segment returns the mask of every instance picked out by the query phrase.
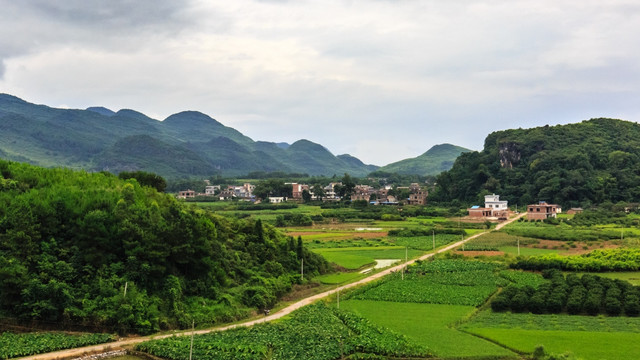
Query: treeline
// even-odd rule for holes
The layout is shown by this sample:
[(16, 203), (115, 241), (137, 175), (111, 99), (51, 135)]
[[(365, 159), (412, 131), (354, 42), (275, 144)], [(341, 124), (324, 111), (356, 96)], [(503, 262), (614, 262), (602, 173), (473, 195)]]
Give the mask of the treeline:
[(184, 206), (170, 195), (159, 193), (151, 186), (141, 186), (135, 179), (123, 180), (111, 174), (78, 172), (65, 169), (44, 169), (24, 164), (0, 161), (0, 316), (31, 322), (55, 323), (61, 326), (82, 326), (129, 332), (147, 333), (163, 329), (190, 326), (192, 321), (201, 324), (237, 319), (254, 310), (270, 307), (299, 280), (300, 263), (304, 258), (305, 274), (313, 275), (327, 271), (327, 261), (303, 248), (301, 241), (283, 235), (270, 226), (263, 225), (259, 220), (229, 219)]
[(511, 265), (512, 268), (527, 270), (533, 270), (540, 271), (548, 269), (554, 269), (570, 271), (602, 272), (611, 271), (636, 271), (640, 270), (640, 249), (634, 248), (619, 248), (606, 250), (596, 249), (586, 254), (569, 256), (561, 256), (554, 253), (529, 257), (520, 259)]
[(565, 208), (580, 206), (586, 208), (593, 204), (600, 204), (608, 201), (613, 203), (635, 201), (640, 197), (640, 124), (612, 119), (593, 119), (575, 124), (541, 127), (529, 129), (517, 129), (495, 132), (486, 138), (483, 152), (464, 153), (458, 157), (452, 169), (439, 175), (436, 188), (430, 195), (430, 200), (445, 203), (456, 202), (460, 204), (482, 203), (484, 194), (497, 193), (511, 204), (527, 205), (542, 200), (561, 205)]
[(613, 280), (589, 274), (579, 277), (575, 274), (570, 274), (565, 277), (559, 270), (548, 270), (542, 273), (549, 281), (540, 285), (536, 288), (531, 286), (519, 287), (511, 285), (507, 287), (495, 297), (491, 304), (493, 311), (531, 312), (537, 314), (566, 312), (570, 314), (581, 314), (596, 315), (600, 313), (605, 313), (611, 316), (618, 316), (624, 314), (628, 316), (638, 316), (640, 312), (640, 292), (638, 287), (633, 286), (629, 282), (617, 279)]

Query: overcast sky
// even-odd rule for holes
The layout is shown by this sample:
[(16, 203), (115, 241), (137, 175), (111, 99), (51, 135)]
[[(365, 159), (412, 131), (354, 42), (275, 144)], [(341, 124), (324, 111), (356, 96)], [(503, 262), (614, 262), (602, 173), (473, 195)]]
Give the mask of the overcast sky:
[(32, 102), (57, 107), (85, 108), (91, 106), (134, 109), (159, 120), (180, 111), (197, 109), (257, 140), (291, 143), (303, 138), (322, 144), (335, 154), (349, 153), (368, 163), (382, 165), (421, 154), (437, 143), (451, 143), (480, 151), (487, 133), (501, 129), (570, 123), (596, 117), (609, 117), (637, 121), (640, 114), (640, 3), (636, 0), (506, 0), (502, 1), (362, 0), (289, 0), (177, 1), (96, 0), (34, 1), (0, 0), (0, 90)]

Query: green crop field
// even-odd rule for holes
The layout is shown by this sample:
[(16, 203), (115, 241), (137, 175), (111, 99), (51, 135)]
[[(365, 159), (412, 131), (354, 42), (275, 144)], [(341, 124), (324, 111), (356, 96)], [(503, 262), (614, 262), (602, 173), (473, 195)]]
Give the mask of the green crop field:
[[(397, 246), (380, 246), (378, 247), (364, 247), (342, 248), (327, 248), (313, 249), (314, 252), (321, 255), (331, 262), (348, 269), (357, 269), (365, 265), (373, 263), (377, 259), (405, 259), (405, 248)], [(424, 253), (418, 250), (409, 249), (407, 253), (409, 259), (416, 257)]]
[(6, 359), (26, 356), (66, 349), (79, 347), (97, 344), (114, 341), (116, 337), (110, 334), (93, 334), (71, 335), (60, 333), (29, 333), (17, 334), (8, 332), (0, 333), (0, 359)]
[(640, 359), (640, 347), (638, 343), (640, 335), (636, 333), (578, 331), (558, 331), (487, 328), (471, 328), (469, 332), (491, 340), (515, 350), (529, 353), (533, 351), (536, 346), (543, 345), (546, 351), (552, 353), (560, 353), (571, 352), (580, 359), (589, 360), (607, 360)]
[[(389, 239), (399, 246), (407, 246), (410, 248), (422, 250), (429, 251), (433, 250), (433, 243), (434, 237), (430, 236), (415, 236), (411, 237), (392, 237)], [(445, 245), (458, 241), (462, 239), (461, 235), (449, 234), (436, 234), (435, 237), (435, 247), (438, 248)]]
[[(195, 336), (193, 342), (193, 358), (203, 360), (228, 359), (243, 359), (252, 360), (269, 359), (334, 360), (353, 353), (382, 355), (405, 358), (427, 357), (431, 354), (428, 349), (412, 342), (405, 336), (380, 327), (368, 320), (349, 312), (335, 309), (320, 303), (299, 309), (289, 317), (277, 322), (259, 324), (248, 328), (239, 328)], [(168, 359), (181, 360), (189, 359), (190, 337), (184, 336), (150, 341), (137, 345), (135, 349)]]
[(540, 314), (522, 313), (494, 312), (490, 310), (486, 310), (479, 313), (471, 319), (471, 321), (463, 325), (464, 328), (491, 328), (508, 329), (537, 330), (572, 331), (618, 332), (627, 332), (640, 334), (640, 318), (636, 317), (610, 317), (602, 315), (598, 316), (590, 316), (559, 314)]
[(474, 307), (468, 306), (407, 303), (361, 300), (348, 300), (340, 303), (340, 308), (352, 311), (370, 320), (377, 325), (382, 326), (403, 334), (420, 344), (428, 347), (438, 356), (445, 357), (472, 356), (504, 356), (515, 355), (513, 352), (482, 339), (457, 330), (448, 326), (473, 312)]
[(497, 265), (478, 262), (447, 260), (438, 260), (434, 261), (427, 261), (408, 267), (406, 274), (394, 273), (375, 283), (370, 284), (355, 292), (353, 296), (355, 299), (385, 301), (425, 303), (478, 306), (484, 303), (489, 296), (497, 290), (497, 283), (509, 282), (494, 271)]
[[(562, 254), (567, 252), (555, 249), (551, 249), (531, 248), (523, 246), (520, 246), (519, 251), (520, 256), (527, 256), (542, 255), (551, 253)], [(518, 255), (518, 246), (503, 246), (498, 248), (498, 250), (508, 254), (514, 255)]]

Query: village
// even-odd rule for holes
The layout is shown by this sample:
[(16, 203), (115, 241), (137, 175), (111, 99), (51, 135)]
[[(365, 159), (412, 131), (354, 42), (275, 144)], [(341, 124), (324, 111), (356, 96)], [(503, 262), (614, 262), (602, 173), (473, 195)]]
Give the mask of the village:
[[(288, 202), (294, 202), (299, 203), (309, 201), (336, 202), (344, 199), (335, 191), (338, 187), (344, 185), (340, 182), (332, 182), (320, 189), (315, 188), (307, 184), (293, 183), (284, 183), (291, 188), (291, 196), (269, 196), (263, 200), (252, 193), (257, 186), (247, 182), (242, 185), (206, 185), (204, 193), (197, 193), (193, 190), (178, 191), (177, 198), (182, 199), (208, 198), (220, 201), (245, 201), (257, 204), (267, 201), (273, 204)], [(409, 186), (396, 186), (386, 185), (377, 189), (369, 185), (355, 185), (349, 197), (350, 201), (364, 201), (371, 205), (427, 205), (428, 191), (425, 186), (412, 182)], [(505, 221), (514, 213), (519, 213), (517, 206), (514, 212), (509, 207), (507, 200), (500, 200), (500, 195), (493, 194), (485, 196), (484, 206), (474, 205), (467, 209), (469, 219), (481, 221), (487, 220), (494, 221)], [(527, 220), (536, 221), (557, 217), (562, 211), (561, 205), (550, 204), (545, 201), (540, 201), (536, 204), (530, 204), (526, 206)], [(566, 214), (574, 214), (582, 212), (583, 208), (571, 208)], [(390, 193), (408, 195), (407, 197), (399, 197)]]
[[(241, 186), (231, 185), (224, 187), (217, 185), (206, 185), (204, 193), (197, 193), (193, 190), (178, 191), (177, 199), (193, 199), (197, 197), (207, 197), (222, 201), (228, 201), (235, 200), (252, 202), (257, 204), (266, 201), (272, 203), (313, 201), (332, 202), (343, 200), (336, 190), (344, 184), (340, 182), (332, 182), (319, 189), (307, 184), (291, 183), (284, 183), (291, 187), (291, 196), (269, 196), (264, 200), (253, 194), (256, 186), (250, 183), (245, 183)], [(377, 189), (369, 185), (355, 185), (349, 197), (350, 201), (365, 201), (372, 205), (399, 205), (403, 204), (414, 205), (427, 205), (428, 190), (417, 183), (411, 183), (408, 187), (387, 185)], [(403, 194), (402, 198), (392, 194)]]

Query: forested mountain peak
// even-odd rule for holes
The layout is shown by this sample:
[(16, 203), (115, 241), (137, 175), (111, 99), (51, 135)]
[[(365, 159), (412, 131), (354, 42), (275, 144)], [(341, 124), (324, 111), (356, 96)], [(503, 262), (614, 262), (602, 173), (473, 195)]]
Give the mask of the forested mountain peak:
[(104, 116), (110, 117), (116, 114), (115, 112), (107, 108), (100, 106), (97, 106), (93, 107), (89, 107), (84, 110), (95, 112)]
[(452, 169), (438, 176), (438, 186), (432, 194), (432, 199), (446, 201), (479, 202), (485, 193), (495, 193), (511, 203), (527, 204), (542, 200), (568, 206), (587, 206), (608, 201), (640, 201), (640, 125), (634, 122), (603, 118), (598, 118), (571, 124), (499, 131), (487, 136), (483, 151), (462, 154), (456, 161)]
[(406, 159), (393, 163), (387, 165), (379, 169), (379, 171), (386, 172), (394, 172), (399, 174), (412, 175), (436, 175), (451, 168), (455, 159), (463, 152), (468, 152), (471, 150), (451, 144), (440, 144), (432, 147), (420, 156), (414, 158)]
[(219, 122), (207, 115), (197, 111), (183, 111), (178, 113), (171, 115), (163, 121), (166, 124), (177, 125), (187, 127), (198, 126), (224, 126)]

